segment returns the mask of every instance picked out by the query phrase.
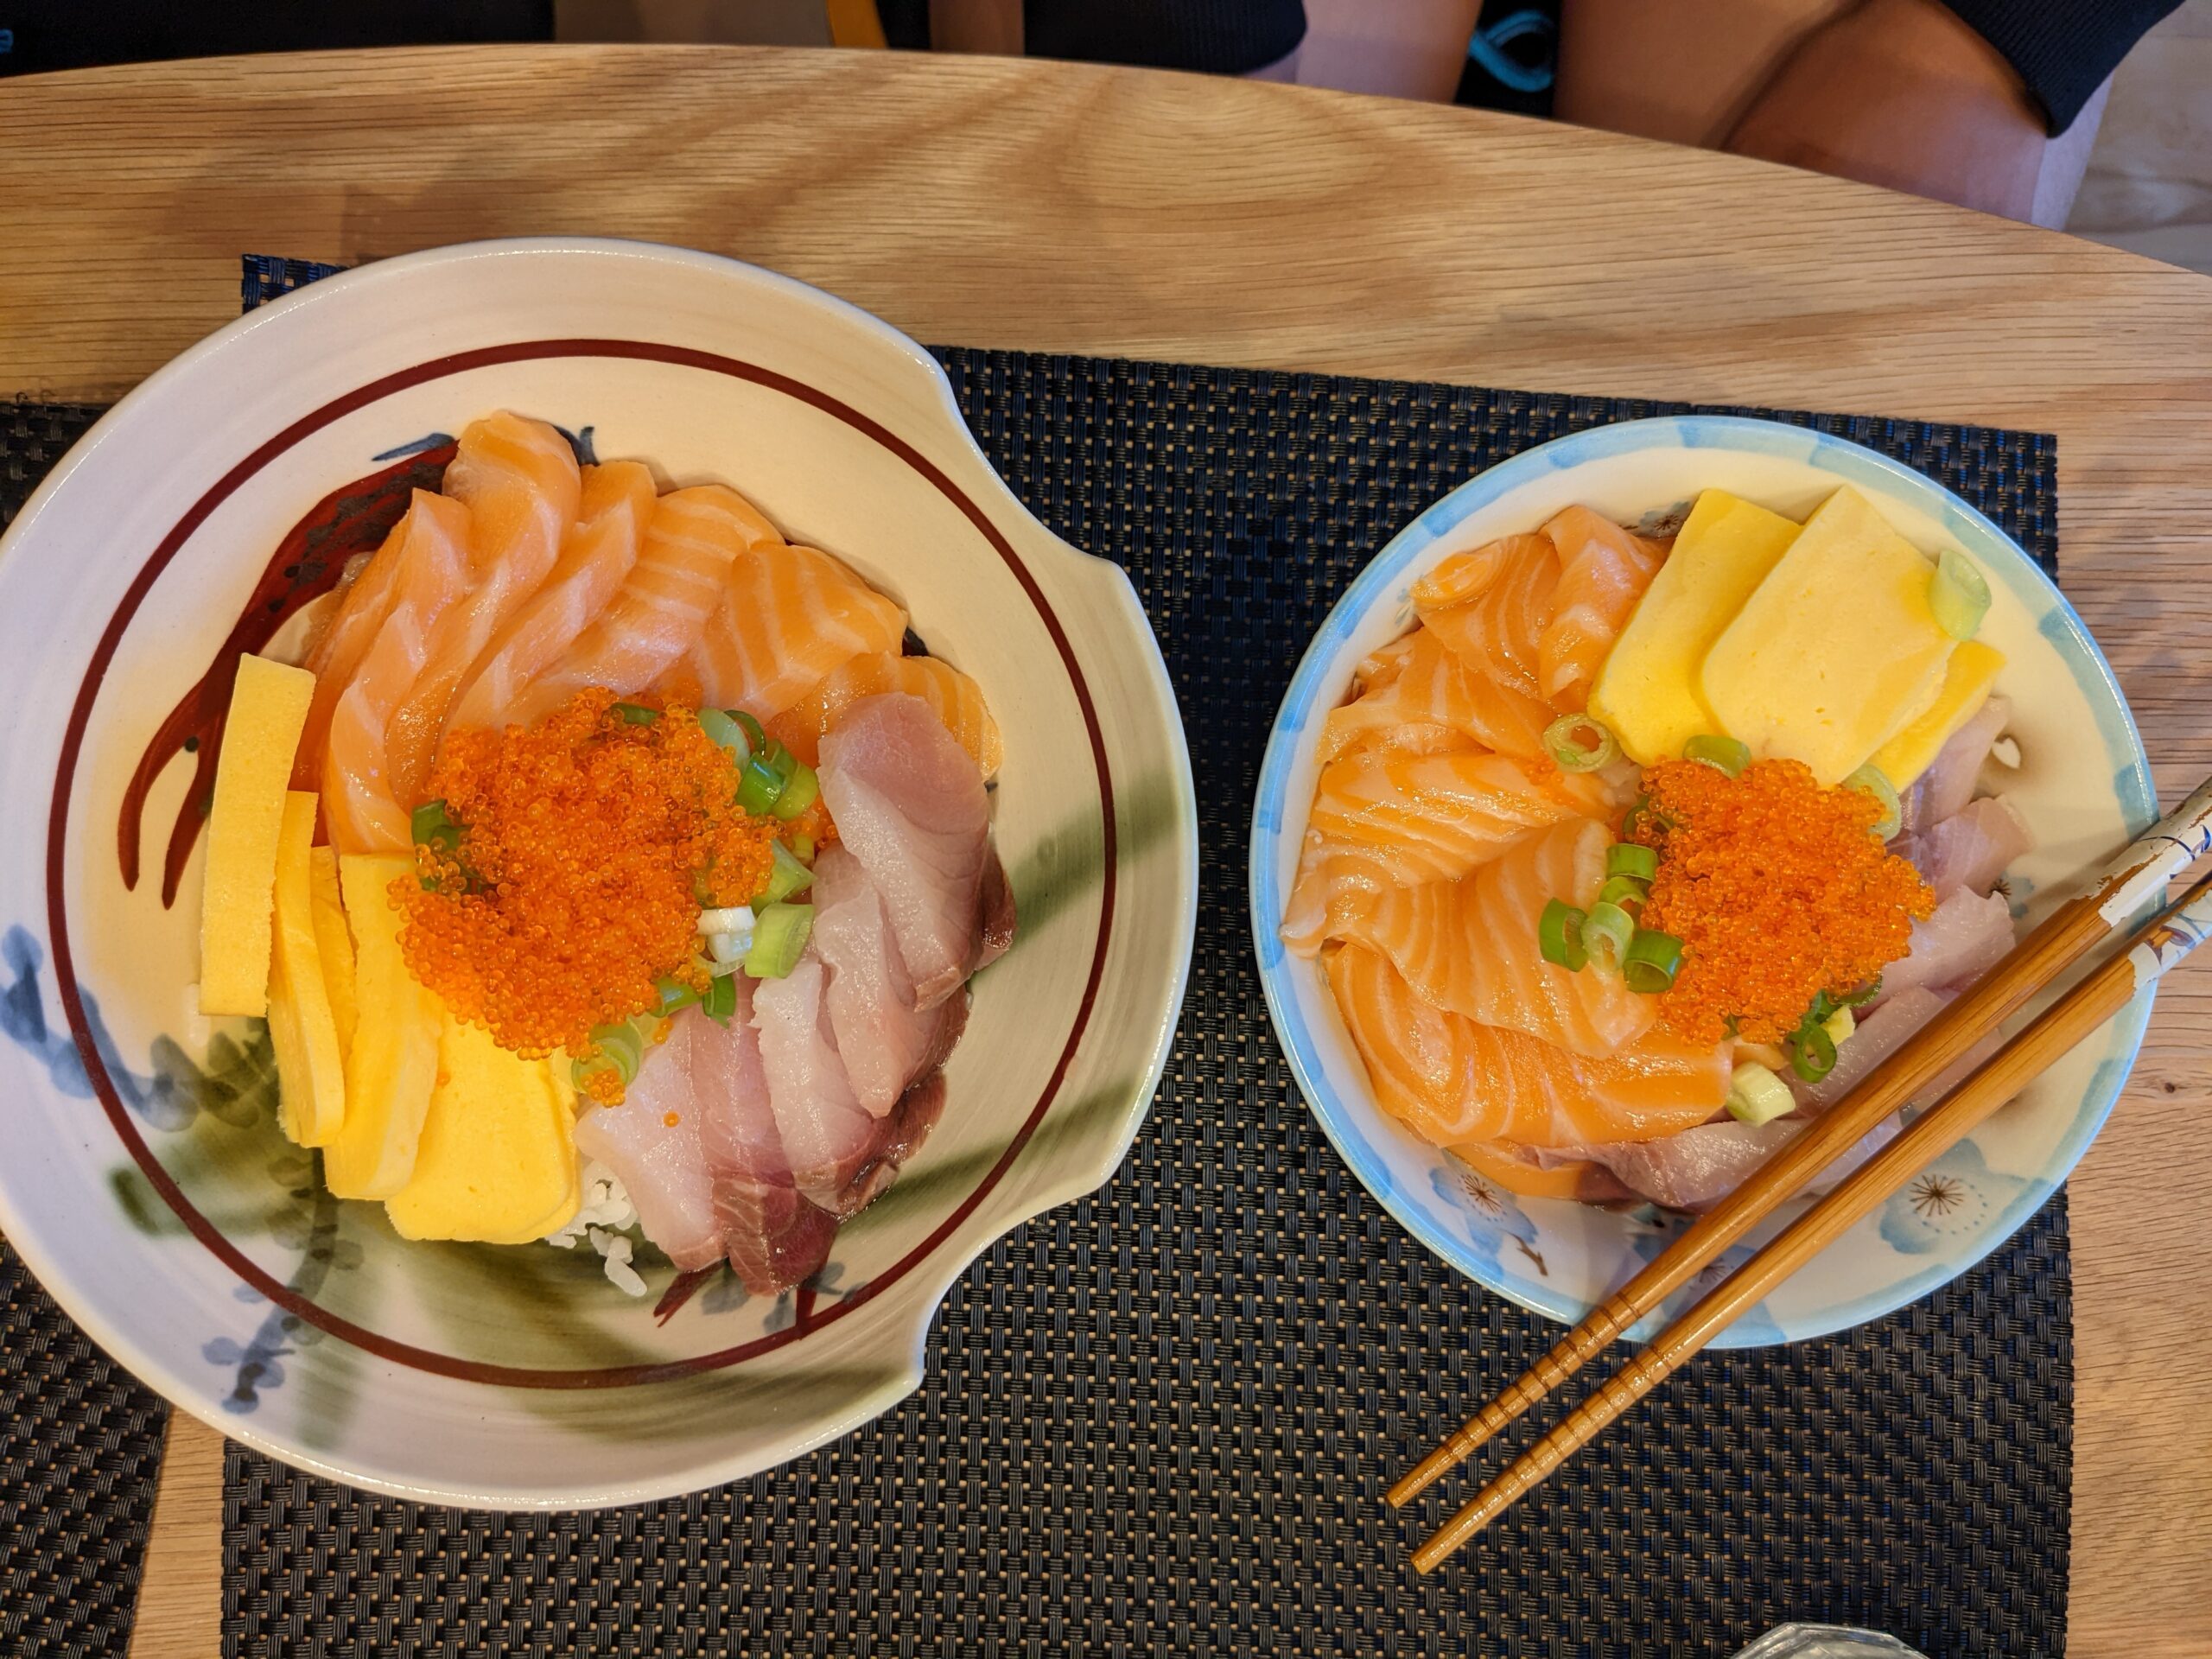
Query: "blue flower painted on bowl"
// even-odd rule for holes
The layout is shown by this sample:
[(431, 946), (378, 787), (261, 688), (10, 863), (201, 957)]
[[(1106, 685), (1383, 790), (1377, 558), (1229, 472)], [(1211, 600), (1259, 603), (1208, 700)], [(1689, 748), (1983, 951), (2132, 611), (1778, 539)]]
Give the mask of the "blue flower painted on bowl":
[(1981, 1230), (2029, 1184), (2019, 1178), (1992, 1171), (1980, 1151), (1970, 1140), (1953, 1147), (1887, 1200), (1880, 1214), (1879, 1235), (1902, 1253), (1917, 1255), (1933, 1254)]
[(1513, 1195), (1455, 1160), (1440, 1163), (1431, 1170), (1432, 1188), (1459, 1220), (1462, 1239), (1476, 1258), (1485, 1262), (1493, 1272), (1503, 1271), (1502, 1255), (1509, 1241), (1540, 1275), (1547, 1270), (1538, 1244), (1540, 1230)]

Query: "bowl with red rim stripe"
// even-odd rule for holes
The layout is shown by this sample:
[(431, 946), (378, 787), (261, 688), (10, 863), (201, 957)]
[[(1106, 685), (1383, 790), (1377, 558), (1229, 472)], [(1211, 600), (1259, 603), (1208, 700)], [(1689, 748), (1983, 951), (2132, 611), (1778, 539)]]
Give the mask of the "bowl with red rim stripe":
[[(743, 1477), (842, 1435), (918, 1386), (928, 1324), (946, 1289), (982, 1249), (1027, 1218), (1096, 1189), (1118, 1165), (1150, 1101), (1178, 1017), (1195, 925), (1196, 830), (1189, 764), (1167, 674), (1126, 576), (1052, 537), (992, 473), (932, 359), (887, 325), (817, 290), (732, 260), (643, 244), (567, 239), (473, 245), (401, 257), (319, 283), (225, 327), (133, 391), (65, 457), (0, 543), (0, 651), (17, 691), (0, 748), (10, 815), (0, 837), (10, 1158), (0, 1161), (0, 1230), (86, 1332), (169, 1399), (238, 1439), (310, 1471), (397, 1495), (469, 1506), (569, 1508), (637, 1501)], [(263, 1022), (200, 1018), (195, 992), (207, 706), (234, 648), (284, 650), (290, 615), (410, 488), (435, 486), (453, 432), (503, 407), (550, 421), (603, 456), (646, 459), (666, 485), (728, 481), (798, 539), (831, 550), (904, 606), (927, 645), (980, 683), (1005, 736), (993, 826), (1023, 923), (1012, 953), (976, 979), (972, 1021), (947, 1068), (944, 1117), (893, 1192), (842, 1228), (827, 1268), (780, 1298), (747, 1297), (733, 1276), (685, 1287), (656, 1251), (638, 1251), (647, 1295), (626, 1295), (591, 1250), (402, 1242), (375, 1204), (339, 1202), (276, 1126), (274, 1068)]]
[[(2018, 924), (2036, 921), (2158, 816), (2147, 760), (2123, 694), (2096, 644), (2051, 579), (2002, 530), (1953, 493), (1894, 459), (1804, 426), (1737, 417), (1684, 416), (1619, 423), (1573, 434), (1520, 453), (1458, 487), (1398, 532), (1341, 597), (1302, 659), (1271, 731), (1255, 798), (1249, 871), (1252, 925), (1269, 1015), (1311, 1110), (1360, 1179), (1411, 1232), (1480, 1285), (1556, 1320), (1576, 1321), (1673, 1241), (1682, 1218), (1644, 1205), (1609, 1208), (1514, 1194), (1450, 1154), (1421, 1141), (1381, 1109), (1319, 967), (1287, 951), (1279, 934), (1319, 777), (1316, 749), (1326, 715), (1346, 699), (1358, 661), (1414, 626), (1411, 585), (1446, 559), (1505, 535), (1535, 531), (1561, 509), (1580, 504), (1625, 525), (1676, 522), (1701, 489), (1719, 488), (1800, 520), (1839, 486), (1853, 486), (1923, 551), (1957, 548), (1987, 575), (1993, 598), (1980, 633), (2008, 658), (1995, 690), (2010, 700), (2021, 763), (2005, 785), (2037, 845), (2005, 874)], [(2079, 1160), (2117, 1099), (2145, 1029), (2153, 989), (2146, 987), (2122, 1014), (1723, 1333), (1721, 1345), (1755, 1345), (1826, 1334), (1891, 1312), (1963, 1273), (2028, 1221)], [(1802, 1211), (1802, 1200), (1783, 1206), (1720, 1264), (1731, 1268)], [(1710, 1269), (1668, 1304), (1669, 1318), (1711, 1287)], [(1656, 1316), (1632, 1333), (1656, 1334)]]

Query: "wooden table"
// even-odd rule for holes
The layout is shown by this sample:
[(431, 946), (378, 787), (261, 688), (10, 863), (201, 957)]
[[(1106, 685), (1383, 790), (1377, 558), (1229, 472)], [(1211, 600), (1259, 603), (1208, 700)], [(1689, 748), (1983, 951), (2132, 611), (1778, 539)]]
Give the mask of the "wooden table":
[[(1265, 85), (1040, 63), (734, 49), (514, 48), (202, 61), (0, 82), (0, 148), (9, 203), (0, 244), (0, 390), (67, 399), (110, 399), (237, 311), (239, 253), (264, 251), (349, 263), (475, 237), (569, 232), (653, 238), (740, 255), (838, 292), (923, 340), (1934, 417), (2058, 433), (2065, 583), (2127, 686), (2169, 803), (2212, 765), (2212, 282), (2098, 246), (1923, 201), (1752, 162), (1507, 118)], [(2077, 1395), (2070, 1626), (2076, 1655), (2212, 1652), (2212, 1351), (2202, 1204), (2212, 1184), (2212, 974), (2189, 971), (2167, 988), (2126, 1099), (2072, 1182)], [(203, 1659), (217, 1648), (219, 1439), (181, 1417), (173, 1425), (133, 1652)]]

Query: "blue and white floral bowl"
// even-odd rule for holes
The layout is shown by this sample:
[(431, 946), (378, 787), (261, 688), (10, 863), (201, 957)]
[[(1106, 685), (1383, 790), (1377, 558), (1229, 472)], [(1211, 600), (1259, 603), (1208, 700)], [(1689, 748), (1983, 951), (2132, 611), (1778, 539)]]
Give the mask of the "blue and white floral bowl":
[[(87, 1333), (168, 1397), (238, 1439), (309, 1471), (406, 1497), (474, 1506), (567, 1508), (635, 1501), (740, 1478), (846, 1433), (918, 1385), (931, 1317), (969, 1261), (1023, 1219), (1094, 1190), (1121, 1160), (1150, 1102), (1176, 1023), (1195, 925), (1196, 824), (1189, 763), (1166, 668), (1126, 575), (1054, 538), (992, 473), (932, 359), (887, 325), (817, 290), (731, 260), (637, 243), (533, 240), (435, 250), (328, 279), (231, 325), (138, 387), (73, 449), (0, 543), (0, 654), (12, 692), (0, 751), (0, 1088), (7, 1124), (0, 1229)], [(262, 1021), (200, 1020), (194, 997), (205, 725), (188, 693), (238, 628), (247, 648), (350, 551), (467, 421), (504, 406), (554, 421), (603, 456), (649, 460), (669, 483), (731, 482), (795, 536), (836, 551), (905, 603), (925, 640), (984, 686), (1006, 739), (994, 823), (1022, 920), (1013, 953), (977, 979), (969, 1031), (948, 1066), (944, 1118), (893, 1192), (841, 1230), (832, 1263), (793, 1294), (749, 1300), (732, 1278), (684, 1298), (664, 1257), (640, 1252), (649, 1295), (635, 1301), (608, 1281), (591, 1250), (404, 1243), (376, 1205), (337, 1202), (275, 1125), (270, 1052)]]
[[(1516, 455), (1450, 493), (1393, 538), (1341, 598), (1304, 657), (1273, 728), (1255, 800), (1250, 868), (1252, 922), (1266, 999), (1278, 1034), (1311, 1109), (1358, 1178), (1406, 1227), (1461, 1271), (1513, 1301), (1561, 1321), (1575, 1321), (1668, 1244), (1680, 1224), (1650, 1211), (1624, 1212), (1513, 1195), (1408, 1133), (1379, 1109), (1318, 967), (1287, 953), (1277, 935), (1317, 781), (1316, 745), (1325, 715), (1346, 698), (1357, 662), (1413, 625), (1410, 585), (1447, 556), (1537, 524), (1577, 502), (1630, 525), (1669, 515), (1713, 486), (1800, 518), (1839, 484), (1853, 485), (1922, 548), (1958, 547), (1990, 576), (1994, 598), (1981, 635), (2009, 658), (1997, 690), (2012, 701), (2023, 766), (2005, 785), (2038, 843), (2009, 874), (2016, 914), (2031, 923), (2158, 816), (2148, 764), (2122, 692), (2098, 647), (2055, 584), (2000, 529), (1954, 494), (1909, 467), (1853, 443), (1793, 425), (1722, 416), (1681, 416), (1622, 423), (1567, 436)], [(2148, 988), (2100, 1033), (1735, 1325), (1722, 1342), (1748, 1346), (1826, 1334), (1905, 1306), (1971, 1268), (2033, 1215), (2082, 1155), (2116, 1100), (2143, 1037), (2153, 995)], [(1802, 1201), (1784, 1209), (1633, 1334), (1649, 1335), (1802, 1210)]]

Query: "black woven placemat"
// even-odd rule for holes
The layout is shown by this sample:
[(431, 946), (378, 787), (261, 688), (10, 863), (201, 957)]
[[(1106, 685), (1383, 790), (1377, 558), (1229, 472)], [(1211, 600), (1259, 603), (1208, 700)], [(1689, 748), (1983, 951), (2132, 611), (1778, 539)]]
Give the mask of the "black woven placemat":
[[(1707, 1355), (1435, 1577), (1416, 1580), (1404, 1558), (1450, 1499), (1393, 1517), (1380, 1492), (1410, 1451), (1522, 1368), (1554, 1332), (1439, 1265), (1365, 1195), (1309, 1120), (1268, 1029), (1242, 916), (1246, 817), (1267, 725), (1306, 640), (1347, 580), (1408, 517), (1484, 465), (1563, 430), (1680, 406), (948, 349), (939, 353), (993, 462), (1057, 531), (1127, 566), (1158, 628), (1189, 724), (1202, 821), (1202, 898), (1191, 989), (1173, 1062), (1129, 1160), (1102, 1195), (1044, 1217), (991, 1248), (952, 1291), (932, 1332), (925, 1387), (875, 1425), (779, 1471), (686, 1499), (583, 1516), (480, 1516), (356, 1494), (230, 1447), (225, 1518), (225, 1652), (825, 1654), (1262, 1652), (1620, 1654), (1726, 1651), (1785, 1618), (1889, 1628), (1933, 1655), (2058, 1653), (2063, 1646), (2071, 1427), (2070, 1288), (2063, 1194), (1983, 1267), (1911, 1309), (1843, 1337), (1766, 1351)], [(1905, 422), (1789, 415), (1897, 454), (1983, 507), (2050, 565), (2056, 548), (2050, 438)], [(320, 272), (272, 262), (247, 276), (249, 300)]]
[[(162, 1452), (167, 1407), (87, 1339), (49, 1298), (3, 1242), (0, 1242), (0, 1656), (121, 1654), (127, 1649)], [(78, 406), (17, 403), (0, 405), (0, 529), (10, 521), (38, 482), (99, 412)], [(10, 959), (0, 970), (0, 1031), (11, 1039), (43, 1046), (50, 1039), (32, 988), (26, 1001), (21, 963)]]

